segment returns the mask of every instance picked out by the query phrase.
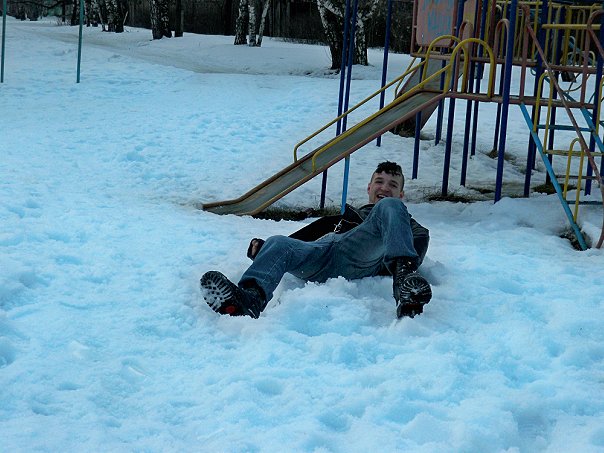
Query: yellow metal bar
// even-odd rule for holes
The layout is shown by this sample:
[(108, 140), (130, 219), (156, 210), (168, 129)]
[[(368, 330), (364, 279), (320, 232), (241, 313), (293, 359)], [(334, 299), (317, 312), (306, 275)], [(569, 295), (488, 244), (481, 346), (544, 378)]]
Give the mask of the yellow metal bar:
[[(413, 57), (413, 58), (407, 68), (403, 74), (411, 74), (413, 66), (418, 57)], [(399, 89), (402, 84), (404, 80), (404, 76), (403, 78), (401, 78), (394, 90), (394, 94), (395, 98), (398, 95)], [(419, 68), (423, 63), (423, 61), (418, 64), (417, 68)], [(421, 47), (419, 51), (421, 52)]]
[(358, 108), (360, 107), (376, 96), (389, 88), (396, 83), (397, 83), (409, 74), (411, 70), (408, 70), (402, 75), (396, 78), (392, 81), (380, 89), (364, 99), (360, 102), (337, 117), (323, 127), (301, 141), (296, 144), (293, 151), (294, 157), (294, 162), (297, 162), (297, 151), (301, 145), (302, 145), (318, 135)]
[[(469, 68), (470, 59), (467, 54), (468, 50), (466, 48), (468, 44), (473, 43), (483, 46), (489, 56), (489, 64), (490, 68), (489, 73), (489, 82), (487, 90), (487, 96), (492, 97), (494, 92), (495, 74), (496, 65), (493, 51), (489, 45), (484, 41), (477, 38), (468, 38), (458, 43), (451, 55), (451, 61), (454, 61), (457, 53), (461, 50), (464, 56), (464, 77), (462, 80), (462, 86), (464, 89), (464, 93), (467, 86), (467, 78), (469, 75), (468, 66)], [(449, 86), (446, 83), (445, 86)]]
[[(539, 23), (538, 19), (540, 15), (537, 10), (535, 11), (534, 18), (534, 22), (532, 26), (534, 30), (539, 30)], [(544, 27), (545, 33), (545, 43), (549, 43), (552, 42), (552, 34), (550, 30)], [(554, 22), (552, 17), (554, 13), (554, 8), (550, 7), (547, 10), (548, 15), (547, 18), (547, 23), (550, 24)], [(552, 61), (552, 55), (548, 55), (550, 52), (552, 46), (546, 44), (545, 49), (546, 57), (550, 57), (548, 61)], [(536, 43), (533, 42), (533, 55), (536, 50), (535, 47)], [(525, 40), (529, 38), (525, 36)]]
[[(546, 118), (544, 126), (544, 138), (543, 142), (544, 146), (547, 146), (550, 128), (552, 109), (554, 89), (550, 86), (548, 101), (547, 108)], [(545, 71), (543, 75), (548, 75)]]
[[(540, 114), (541, 102), (541, 94), (543, 89), (543, 85), (546, 75), (547, 77), (547, 72), (544, 72), (540, 77), (538, 83), (537, 95), (535, 99), (535, 109), (537, 113), (533, 119), (533, 131), (538, 133), (538, 123)], [(545, 139), (543, 142), (545, 146)]]
[[(569, 47), (571, 36), (571, 30), (567, 28), (564, 32), (564, 37), (562, 45), (562, 55), (566, 58), (563, 64), (568, 63), (569, 59), (568, 55), (571, 51), (570, 52)], [(567, 14), (565, 18), (566, 24), (572, 24), (572, 19), (571, 14)], [(576, 47), (573, 45), (573, 55), (571, 61), (574, 63), (575, 58), (574, 57)]]
[[(441, 41), (447, 39), (454, 41), (459, 45), (460, 39), (453, 35), (443, 35), (436, 38), (432, 41), (428, 47), (426, 54), (425, 62), (427, 66), (431, 54), (434, 47), (436, 47), (436, 44)], [(451, 76), (451, 71), (447, 70), (445, 74), (445, 79), (443, 87), (447, 87), (450, 86), (451, 80), (452, 74)], [(451, 69), (452, 67), (451, 62), (454, 60), (451, 57), (449, 64), (444, 67)], [(441, 74), (444, 71), (440, 71)]]
[[(490, 66), (489, 79), (487, 94), (490, 98), (493, 96), (495, 81), (495, 59), (492, 49), (483, 41), (476, 38), (471, 38), (461, 41), (456, 37), (451, 35), (444, 35), (435, 39), (428, 48), (425, 59), (422, 63), (427, 66), (431, 50), (435, 46), (437, 42), (447, 39), (451, 39), (458, 42), (451, 55), (449, 64), (434, 73), (427, 78), (421, 77), (424, 79), (411, 89), (395, 99), (392, 103), (355, 125), (355, 128), (361, 127), (374, 119), (393, 104), (398, 104), (402, 102), (423, 89), (425, 85), (439, 77), (444, 72), (446, 75), (443, 87), (442, 92), (448, 91), (452, 76), (452, 63), (455, 59), (456, 54), (461, 47), (463, 52), (467, 52), (465, 45), (471, 43), (475, 43), (483, 45), (489, 55)], [(312, 161), (312, 171), (316, 171), (316, 159), (331, 146), (345, 138), (345, 134), (342, 134), (319, 149), (313, 154)], [(467, 87), (467, 67), (471, 58), (464, 57), (464, 75), (466, 79), (462, 86)]]
[[(294, 159), (295, 163), (298, 159), (298, 150), (302, 145), (318, 135), (375, 97), (391, 87), (395, 84), (401, 84), (408, 75), (424, 66), (427, 66), (430, 55), (439, 42), (446, 40), (450, 40), (459, 43), (460, 39), (453, 35), (443, 35), (434, 39), (430, 44), (426, 52), (426, 59), (415, 66), (412, 65), (415, 58), (404, 73), (351, 108), (315, 132), (296, 144), (293, 151)], [(484, 45), (490, 55), (491, 67), (490, 77), (494, 79), (494, 58), (489, 47), (484, 42)], [(426, 71), (422, 76), (422, 81), (416, 86), (423, 87), (428, 82)], [(313, 171), (316, 156), (323, 152), (325, 146), (315, 153), (315, 157), (313, 157)], [(489, 96), (492, 96), (494, 89), (494, 80), (489, 87)], [(434, 74), (440, 75), (450, 66), (446, 66)], [(375, 115), (370, 116), (367, 120), (373, 119), (377, 115), (377, 111)], [(340, 140), (337, 138), (329, 144), (337, 143)], [(394, 90), (398, 99), (398, 88)], [(434, 80), (433, 74), (429, 79), (430, 81)], [(447, 81), (450, 82), (450, 76)], [(359, 124), (365, 124), (365, 121)]]
[[(571, 164), (573, 155), (577, 152), (573, 151), (574, 145), (580, 140), (576, 137), (571, 143), (568, 151), (567, 152), (568, 156), (567, 160), (566, 173), (564, 183), (563, 196), (566, 200), (571, 170)], [(576, 222), (577, 217), (575, 212), (574, 218)], [(582, 172), (582, 169), (578, 170)]]
[[(588, 28), (587, 24), (542, 24), (541, 27), (547, 30), (555, 29), (562, 30), (577, 30), (581, 31), (589, 29)], [(593, 24), (590, 28), (594, 30), (600, 30), (600, 24)]]
[(354, 127), (339, 135), (333, 140), (323, 146), (314, 153), (312, 159), (312, 171), (316, 171), (316, 159), (330, 147), (344, 139), (348, 135), (345, 133), (356, 129), (370, 122), (384, 111), (394, 105), (399, 104), (418, 92), (429, 82), (440, 76), (445, 71), (449, 71), (451, 67), (451, 62), (449, 64), (439, 70), (429, 77), (414, 87), (397, 98), (386, 106), (355, 125)]
[(573, 215), (575, 222), (577, 221), (580, 198), (580, 193), (582, 189), (582, 184), (583, 166), (584, 162), (585, 152), (583, 148), (581, 148), (581, 153), (579, 165), (578, 179), (577, 183), (576, 196), (574, 211)]
[[(297, 154), (298, 150), (302, 145), (326, 130), (351, 113), (378, 95), (390, 88), (395, 84), (401, 84), (408, 75), (419, 69), (422, 65), (427, 64), (427, 59), (414, 66), (412, 64), (415, 58), (404, 73), (390, 82), (386, 85), (367, 97), (357, 104), (343, 113), (321, 128), (305, 138), (296, 144), (293, 151), (294, 158), (294, 162), (297, 162), (298, 158)], [(395, 87), (395, 93), (399, 89)]]
[(433, 51), (434, 47), (441, 47), (436, 45), (438, 42), (449, 39), (449, 40), (454, 41), (458, 44), (461, 40), (457, 36), (453, 35), (441, 35), (433, 40), (428, 47), (426, 51), (426, 60), (428, 60)]
[[(551, 155), (564, 156), (568, 156), (569, 152), (567, 149), (552, 149), (544, 151), (545, 154)], [(592, 152), (591, 154), (596, 157), (603, 156), (604, 156), (604, 153), (600, 152)], [(580, 157), (580, 151), (576, 151), (571, 155), (574, 157)]]

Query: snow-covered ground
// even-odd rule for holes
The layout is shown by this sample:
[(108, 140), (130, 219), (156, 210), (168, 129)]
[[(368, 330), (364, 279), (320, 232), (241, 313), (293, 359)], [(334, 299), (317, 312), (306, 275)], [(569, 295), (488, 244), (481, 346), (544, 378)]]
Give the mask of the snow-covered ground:
[[(5, 82), (0, 88), (0, 451), (371, 452), (599, 452), (604, 450), (604, 262), (601, 249), (578, 252), (560, 235), (568, 225), (555, 195), (470, 203), (428, 202), (428, 196), (440, 190), (444, 145), (423, 140), (418, 180), (410, 180), (413, 140), (387, 134), (380, 148), (369, 145), (351, 156), (350, 202), (364, 203), (368, 179), (378, 161), (397, 160), (406, 169), (408, 206), (415, 218), (431, 230), (431, 245), (422, 270), (433, 284), (434, 298), (420, 317), (396, 320), (389, 278), (306, 284), (287, 276), (260, 319), (219, 317), (201, 300), (197, 280), (204, 271), (217, 268), (236, 280), (248, 264), (245, 253), (250, 237), (292, 233), (304, 223), (212, 215), (195, 208), (201, 202), (236, 197), (290, 163), (294, 145), (337, 114), (338, 77), (328, 71), (328, 49), (266, 39), (260, 49), (232, 45), (232, 37), (187, 35), (180, 39), (152, 41), (148, 30), (130, 29), (120, 36), (85, 28), (81, 83), (76, 85), (77, 27), (58, 27), (54, 21), (20, 22), (7, 19)], [(494, 106), (482, 106), (477, 155), (469, 163), (468, 188), (458, 187), (464, 128), (455, 128), (450, 190), (457, 194), (477, 196), (473, 188), (493, 188), (496, 162), (487, 156), (492, 146)], [(511, 114), (504, 191), (520, 193), (528, 133), (518, 110)], [(374, 50), (368, 68), (354, 68), (352, 104), (379, 88), (382, 55)], [(312, 181), (284, 198), (282, 206), (317, 207), (321, 181)], [(584, 208), (579, 222), (593, 239), (598, 237), (602, 209)], [(339, 204), (343, 164), (329, 171), (329, 204)], [(410, 59), (403, 55), (390, 55), (390, 78), (403, 71)], [(538, 166), (534, 183), (544, 182), (543, 166)], [(423, 134), (434, 136), (433, 120)]]

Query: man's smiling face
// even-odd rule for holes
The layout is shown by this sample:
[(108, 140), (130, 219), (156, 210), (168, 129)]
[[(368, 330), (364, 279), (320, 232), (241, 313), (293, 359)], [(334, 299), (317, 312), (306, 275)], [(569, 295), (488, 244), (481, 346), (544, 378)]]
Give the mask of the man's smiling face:
[(392, 175), (385, 172), (374, 173), (369, 184), (368, 183), (367, 191), (369, 198), (369, 203), (375, 204), (382, 198), (392, 197), (402, 199), (404, 195), (404, 192), (402, 188), (403, 182), (402, 175)]

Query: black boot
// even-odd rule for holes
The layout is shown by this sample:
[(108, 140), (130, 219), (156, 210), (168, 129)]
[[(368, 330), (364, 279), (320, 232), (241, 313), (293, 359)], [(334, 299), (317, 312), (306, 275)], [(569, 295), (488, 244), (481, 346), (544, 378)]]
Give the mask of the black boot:
[(415, 270), (415, 266), (411, 260), (402, 258), (395, 261), (395, 270), (393, 274), (393, 295), (396, 301), (398, 318), (405, 316), (413, 317), (423, 312), (423, 306), (431, 300), (432, 294), (431, 288), (426, 279)]
[(223, 315), (238, 316), (246, 315), (257, 319), (266, 305), (265, 297), (261, 288), (253, 284), (248, 287), (244, 288), (239, 287), (233, 283), (225, 276), (221, 273), (216, 271), (208, 271), (200, 278), (200, 284), (203, 296), (208, 305), (216, 312)]

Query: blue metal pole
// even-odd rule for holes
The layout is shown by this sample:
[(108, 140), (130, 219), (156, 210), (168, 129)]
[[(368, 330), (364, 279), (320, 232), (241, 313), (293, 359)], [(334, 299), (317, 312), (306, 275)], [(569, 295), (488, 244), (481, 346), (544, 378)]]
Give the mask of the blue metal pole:
[(552, 166), (549, 160), (543, 157), (544, 155), (543, 145), (540, 140), (538, 132), (532, 130), (533, 123), (524, 104), (519, 104), (527, 124), (531, 130), (531, 137), (535, 142), (536, 146), (539, 150), (547, 172), (551, 177), (552, 183), (556, 191), (558, 197), (562, 205), (563, 209), (579, 243), (582, 250), (587, 250), (587, 245), (583, 236), (570, 210), (568, 203), (563, 196), (563, 191), (556, 179)]
[[(461, 168), (461, 178), (460, 185), (465, 186), (466, 184), (466, 177), (468, 170), (468, 155), (470, 152), (470, 147), (476, 145), (472, 132), (476, 132), (475, 124), (478, 117), (478, 101), (474, 101), (468, 100), (466, 106), (466, 126), (464, 132), (464, 138)], [(469, 55), (470, 60), (470, 78), (468, 89), (470, 93), (474, 93), (474, 79), (476, 76), (476, 71), (477, 63), (472, 59), (472, 55)], [(477, 1), (474, 10), (474, 18), (478, 17), (478, 8), (481, 4)], [(480, 56), (482, 52), (482, 46), (477, 44), (473, 44), (479, 48), (476, 51), (476, 55)], [(480, 92), (480, 78), (476, 83), (476, 91)], [(474, 28), (474, 37), (478, 37), (476, 28)], [(472, 149), (470, 154), (474, 155), (474, 150)], [(477, 107), (473, 109), (473, 105)]]
[(84, 0), (80, 0), (79, 5), (80, 10), (79, 13), (79, 34), (78, 45), (77, 68), (77, 78), (76, 83), (80, 83), (80, 71), (81, 59), (82, 37), (83, 30), (84, 14)]
[[(350, 0), (346, 0), (345, 11), (343, 37), (343, 41), (340, 71), (340, 80), (338, 102), (338, 110), (337, 114), (338, 118), (342, 114), (345, 82), (347, 62), (348, 39), (350, 15)], [(320, 201), (320, 209), (324, 209), (325, 203), (327, 179), (328, 173), (326, 169), (322, 175), (322, 187)], [(336, 136), (340, 135), (341, 131), (341, 120), (338, 120), (336, 127)]]
[(507, 40), (505, 66), (503, 89), (501, 119), (501, 130), (498, 151), (498, 158), (496, 179), (495, 202), (500, 201), (502, 194), (503, 169), (507, 130), (507, 126), (509, 110), (510, 93), (514, 46), (515, 29), (518, 4), (518, 0), (511, 0), (510, 10), (510, 32), (508, 33)]
[[(444, 110), (444, 100), (440, 100), (438, 104), (437, 115), (437, 121), (435, 139), (435, 145), (438, 145), (442, 137), (442, 133)], [(441, 73), (440, 85), (441, 91), (444, 87), (444, 83), (445, 73)], [(447, 64), (443, 59), (441, 66), (442, 69)]]
[[(412, 179), (417, 179), (418, 175), (419, 160), (420, 146), (420, 136), (421, 128), (422, 114), (420, 110), (415, 116), (415, 124), (414, 143), (414, 147), (412, 167)], [(425, 65), (420, 68), (419, 78), (421, 83), (423, 79), (425, 69)]]
[[(464, 143), (462, 155), (462, 163), (460, 185), (465, 186), (466, 182), (469, 150), (471, 142), (471, 131), (473, 122), (472, 120), (473, 108), (473, 103), (478, 104), (478, 101), (467, 100), (466, 103), (466, 111), (464, 135)], [(476, 71), (476, 63), (472, 58), (472, 53), (466, 57), (470, 59), (470, 70), (468, 92), (473, 93), (474, 91), (474, 82)], [(474, 18), (475, 22), (478, 12), (479, 2), (476, 2), (474, 14)], [(474, 31), (474, 37), (477, 37), (475, 29)], [(482, 45), (477, 48), (482, 50)], [(478, 44), (474, 44), (475, 47)]]
[(448, 192), (448, 183), (450, 166), (452, 143), (452, 137), (454, 118), (455, 103), (455, 99), (451, 98), (449, 101), (449, 115), (446, 135), (445, 154), (443, 169), (442, 189), (441, 190), (443, 196), (446, 196)]
[[(392, 0), (388, 0), (387, 7), (386, 27), (385, 36), (383, 63), (382, 73), (381, 88), (383, 88), (386, 84), (387, 75), (388, 59), (390, 38), (391, 26), (392, 4)], [(385, 97), (385, 93), (386, 92), (382, 91), (380, 97), (379, 107), (381, 110), (384, 106)], [(378, 136), (376, 144), (378, 147), (381, 146), (381, 136)]]
[[(344, 111), (348, 111), (350, 92), (351, 76), (354, 57), (354, 53), (356, 25), (358, 9), (358, 0), (354, 0), (354, 3), (352, 19), (350, 30), (348, 60), (348, 67), (346, 85), (346, 92), (344, 102)], [(350, 157), (345, 157), (345, 166), (344, 173), (342, 194), (341, 213), (343, 214), (345, 210), (345, 206), (347, 198), (348, 181), (349, 177), (350, 161)], [(346, 131), (347, 121), (347, 117), (344, 117), (343, 122), (343, 131)]]
[(418, 175), (419, 161), (420, 148), (420, 144), (421, 140), (420, 139), (421, 128), (422, 114), (420, 110), (415, 116), (415, 123), (414, 144), (414, 148), (412, 168), (412, 179), (417, 179)]
[[(498, 103), (497, 105), (497, 109), (493, 142), (493, 151), (496, 151), (498, 146), (500, 126), (501, 122), (501, 116), (502, 104)], [(502, 64), (500, 78), (499, 89), (498, 93), (501, 94), (503, 90), (505, 68)]]
[[(354, 4), (348, 44), (349, 45), (348, 54), (346, 81), (346, 88), (344, 100), (344, 111), (347, 111), (349, 107), (349, 103), (351, 79), (353, 65), (355, 52), (355, 38), (356, 26), (358, 7), (358, 0), (354, 0)], [(342, 131), (345, 131), (347, 128), (347, 115), (343, 119), (343, 124)]]
[[(454, 122), (455, 104), (455, 98), (451, 98), (449, 101), (449, 113), (446, 138), (445, 153), (443, 169), (442, 188), (441, 192), (443, 196), (446, 196), (448, 192), (448, 184), (452, 145), (452, 135)], [(458, 0), (457, 10), (456, 29), (458, 37), (463, 17), (463, 12), (464, 0)], [(452, 68), (453, 74), (451, 81), (452, 86), (448, 88), (451, 89), (457, 82), (455, 76), (457, 64), (453, 64)]]
[(3, 23), (2, 34), (1, 64), (0, 75), (0, 83), (4, 83), (4, 73), (5, 51), (5, 47), (6, 25), (6, 16), (7, 4), (7, 0), (3, 0), (3, 14), (2, 25)]
[[(351, 0), (346, 0), (343, 39), (342, 54), (340, 70), (339, 102), (338, 103), (338, 117), (343, 113), (344, 98), (346, 77), (346, 70), (348, 66), (348, 57), (349, 59), (348, 51), (350, 20), (351, 9), (350, 4)], [(337, 123), (337, 127), (336, 136), (341, 133), (342, 122), (340, 119)]]
[[(596, 124), (600, 120), (597, 116), (598, 96), (598, 88), (600, 84), (603, 72), (603, 58), (598, 51), (598, 55), (596, 65), (596, 76), (594, 86), (594, 108), (592, 113), (593, 123)], [(592, 180), (588, 177), (591, 177), (593, 173), (593, 169), (590, 163), (588, 163), (586, 174), (588, 178), (586, 180), (584, 193), (587, 195), (591, 194)], [(602, 14), (600, 24), (600, 33), (599, 38), (601, 43), (604, 43), (604, 16)], [(590, 150), (595, 152), (595, 139), (592, 134), (590, 138)], [(604, 176), (604, 155), (601, 160), (601, 175)], [(604, 8), (604, 1), (602, 5)]]
[[(470, 154), (474, 156), (476, 151), (477, 139), (477, 128), (479, 108), (479, 102), (475, 102), (473, 115), (472, 136), (471, 150)], [(484, 41), (485, 37), (486, 18), (488, 6), (488, 0), (483, 0), (481, 15), (480, 36), (479, 34), (480, 39)], [(484, 70), (484, 64), (479, 62), (478, 69), (476, 91), (479, 94), (481, 87), (481, 82)], [(483, 55), (484, 50), (481, 45), (478, 50), (478, 56), (480, 59)]]
[[(525, 177), (524, 196), (527, 197), (530, 195), (530, 185), (532, 173), (536, 164), (536, 145), (533, 140), (529, 137), (527, 157), (527, 163)], [(533, 94), (536, 97), (542, 95), (539, 91), (539, 80), (543, 72), (543, 63), (540, 52), (536, 55), (535, 78)], [(543, 1), (541, 8), (540, 21), (543, 25), (547, 20), (548, 2)], [(545, 30), (541, 27), (536, 31), (539, 45), (544, 50), (545, 34)], [(533, 119), (536, 119), (538, 124), (540, 117), (540, 112), (534, 105), (532, 111)]]
[[(472, 111), (473, 113), (472, 104), (473, 101), (468, 100), (466, 106), (466, 113), (464, 133), (464, 144), (462, 154), (462, 165), (461, 172), (460, 185), (465, 186), (466, 182), (467, 169), (468, 163), (470, 143), (471, 142), (470, 135), (471, 128), (472, 124)], [(474, 63), (472, 63), (472, 68), (470, 74), (469, 91), (472, 92), (473, 90)], [(477, 103), (479, 101), (475, 101)]]

